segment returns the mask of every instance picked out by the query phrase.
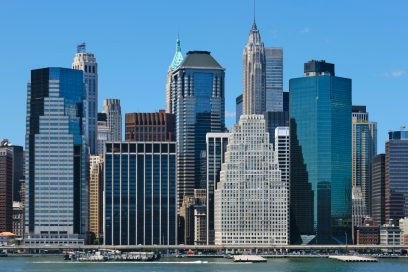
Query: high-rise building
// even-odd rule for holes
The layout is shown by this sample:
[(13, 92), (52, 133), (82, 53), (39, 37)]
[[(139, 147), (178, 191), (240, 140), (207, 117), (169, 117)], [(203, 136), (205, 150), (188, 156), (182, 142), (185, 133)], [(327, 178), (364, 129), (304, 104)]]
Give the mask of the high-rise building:
[(184, 59), (181, 50), (181, 42), (179, 38), (180, 37), (177, 37), (176, 46), (176, 51), (174, 55), (173, 59), (168, 69), (167, 75), (166, 88), (166, 112), (168, 113), (172, 112), (172, 107), (171, 90), (171, 78), (173, 71), (177, 70), (183, 61)]
[(18, 238), (22, 239), (24, 236), (24, 207), (22, 202), (20, 202), (14, 201), (13, 204), (12, 227), (12, 231), (16, 236)]
[(105, 99), (103, 105), (103, 111), (106, 115), (107, 123), (109, 129), (108, 140), (111, 141), (121, 141), (122, 139), (122, 117), (120, 101), (119, 99)]
[(184, 196), (194, 196), (194, 188), (197, 188), (202, 179), (201, 162), (201, 153), (206, 150), (206, 134), (209, 132), (221, 132), (225, 131), (225, 109), (224, 86), (224, 79), (225, 75), (224, 68), (212, 57), (208, 51), (190, 51), (182, 63), (171, 75), (171, 113), (175, 114), (176, 118), (177, 152), (178, 202), (179, 208), (182, 204)]
[(105, 143), (110, 137), (110, 130), (108, 126), (107, 118), (107, 114), (105, 113), (98, 113), (97, 132), (97, 153), (98, 155), (102, 155), (104, 151), (104, 147)]
[(97, 125), (98, 103), (98, 65), (95, 58), (94, 54), (86, 51), (86, 43), (80, 43), (77, 47), (77, 52), (74, 57), (72, 65), (72, 69), (81, 70), (83, 71), (84, 81), (86, 89), (86, 97), (87, 101), (86, 105), (86, 120), (87, 118), (86, 127), (87, 125), (86, 132), (87, 138), (90, 151), (91, 154), (97, 154)]
[(87, 175), (89, 170), (87, 166), (88, 149), (85, 132), (86, 117), (85, 112), (86, 94), (82, 71), (64, 68), (52, 68), (31, 70), (31, 81), (28, 85), (27, 100), (26, 149), (26, 200), (25, 223), (26, 243), (84, 243), (83, 236), (88, 230), (88, 188)]
[(237, 97), (236, 98), (236, 123), (238, 123), (241, 115), (243, 114), (243, 96), (242, 94)]
[(125, 118), (125, 141), (176, 141), (176, 128), (175, 115), (170, 113), (166, 113), (163, 109), (158, 112), (152, 113), (126, 113)]
[(290, 132), (289, 127), (277, 127), (274, 132), (274, 150), (277, 157), (279, 168), (281, 172), (282, 181), (287, 185), (289, 191), (290, 173)]
[(270, 137), (270, 141), (271, 143), (275, 143), (275, 129), (278, 127), (289, 127), (289, 112), (282, 111), (278, 112), (271, 112), (269, 111), (264, 113), (264, 116), (266, 124), (266, 128), (269, 133)]
[(10, 150), (12, 158), (12, 193), (11, 195), (13, 203), (14, 201), (21, 202), (21, 189), (20, 191), (21, 182), (24, 178), (24, 154), (23, 147), (21, 146), (14, 145), (7, 140), (8, 139), (0, 140), (0, 149), (6, 149)]
[(262, 114), (267, 111), (274, 111), (279, 112), (283, 111), (283, 52), (282, 48), (266, 48), (261, 40), (259, 31), (254, 20), (248, 40), (243, 50), (243, 114)]
[[(361, 192), (361, 197), (363, 201), (362, 205), (363, 209), (353, 209), (353, 211), (360, 210), (363, 214), (358, 215), (358, 217), (362, 217), (370, 215), (371, 209), (371, 172), (372, 160), (377, 152), (377, 123), (369, 121), (369, 117), (365, 106), (352, 106), (352, 172), (353, 170), (352, 180), (353, 190), (357, 190)], [(356, 192), (352, 196), (356, 196), (360, 194)]]
[(206, 138), (206, 147), (207, 145), (206, 154), (206, 194), (207, 192), (206, 200), (207, 230), (207, 244), (214, 244), (214, 194), (216, 187), (220, 180), (220, 176), (221, 166), (225, 161), (225, 152), (227, 148), (228, 142), (229, 133), (219, 132), (221, 133), (207, 133)]
[(269, 140), (269, 134), (265, 129), (265, 121), (263, 115), (242, 115), (239, 124), (233, 126), (225, 155), (225, 161), (222, 165), (220, 176), (220, 181), (215, 191), (215, 245), (242, 244), (267, 244), (284, 245), (289, 243), (289, 194), (288, 185), (282, 181), (277, 157)]
[(195, 205), (194, 206), (194, 244), (197, 245), (203, 245), (207, 244), (207, 209), (206, 205), (207, 201), (206, 199), (207, 195), (206, 189), (195, 189), (194, 192)]
[(283, 111), (288, 112), (289, 112), (289, 92), (283, 92)]
[(12, 203), (13, 167), (13, 158), (11, 150), (7, 148), (9, 146), (0, 146), (0, 232), (12, 232), (12, 214), (13, 208)]
[[(309, 61), (305, 66), (305, 77), (291, 79), (289, 83), (290, 93), (290, 125), (291, 141), (290, 145), (291, 165), (290, 175), (291, 183), (291, 238), (293, 243), (345, 243), (347, 237), (351, 238), (351, 223), (352, 205), (351, 200), (352, 156), (351, 90), (351, 79), (336, 77), (334, 71), (334, 65), (323, 61)], [(351, 242), (350, 238), (347, 242)]]
[(103, 155), (95, 155), (90, 157), (90, 171), (89, 194), (89, 230), (97, 239), (103, 235), (103, 165)]
[(380, 225), (385, 224), (385, 154), (378, 154), (373, 158), (372, 163), (371, 186), (372, 191), (371, 192), (372, 204), (371, 209), (371, 213), (373, 220), (375, 224)]
[(386, 154), (385, 155), (385, 218), (386, 222), (393, 220), (397, 223), (400, 219), (408, 216), (408, 141), (408, 131), (400, 130), (402, 131), (395, 131), (389, 132), (389, 138), (385, 145)]
[(104, 240), (106, 245), (175, 245), (177, 241), (177, 204), (176, 167), (176, 142), (108, 142), (106, 145), (104, 173), (105, 177), (104, 188)]
[(265, 83), (266, 93), (266, 101), (265, 110), (273, 112), (283, 112), (283, 52), (282, 48), (270, 48), (266, 47), (265, 50), (265, 67), (266, 79)]

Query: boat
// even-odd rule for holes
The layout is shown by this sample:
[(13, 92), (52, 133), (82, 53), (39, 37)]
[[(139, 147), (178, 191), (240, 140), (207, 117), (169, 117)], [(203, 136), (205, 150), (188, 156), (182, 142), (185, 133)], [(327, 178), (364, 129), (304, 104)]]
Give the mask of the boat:
[(9, 255), (5, 252), (0, 252), (0, 257), (6, 257)]

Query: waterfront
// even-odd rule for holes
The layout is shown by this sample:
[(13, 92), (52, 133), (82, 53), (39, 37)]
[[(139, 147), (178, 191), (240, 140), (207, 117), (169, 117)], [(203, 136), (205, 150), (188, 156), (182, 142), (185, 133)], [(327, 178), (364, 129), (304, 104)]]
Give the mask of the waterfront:
[(115, 262), (109, 263), (83, 263), (63, 261), (61, 256), (56, 257), (8, 257), (0, 259), (0, 271), (9, 272), (13, 271), (18, 272), (35, 272), (60, 271), (64, 272), (83, 271), (92, 272), (117, 271), (126, 272), (130, 271), (151, 272), (168, 271), (187, 272), (219, 272), (230, 271), (261, 272), (265, 271), (272, 272), (301, 272), (305, 271), (321, 272), (325, 271), (338, 272), (348, 271), (359, 272), (372, 272), (383, 271), (404, 272), (408, 271), (408, 258), (404, 258), (380, 259), (378, 263), (345, 263), (325, 258), (294, 258), (268, 259), (267, 263), (252, 264), (244, 263), (233, 263), (231, 260), (222, 258), (215, 259), (211, 258), (163, 258), (159, 261), (155, 262), (141, 263), (142, 262), (126, 263)]

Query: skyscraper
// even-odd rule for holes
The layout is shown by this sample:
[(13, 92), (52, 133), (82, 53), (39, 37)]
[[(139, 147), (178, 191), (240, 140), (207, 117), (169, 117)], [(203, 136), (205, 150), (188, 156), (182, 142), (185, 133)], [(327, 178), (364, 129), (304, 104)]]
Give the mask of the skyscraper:
[[(360, 211), (362, 214), (357, 215), (353, 213), (353, 216), (356, 216), (362, 219), (366, 216), (370, 216), (371, 206), (371, 172), (372, 160), (377, 152), (377, 126), (375, 122), (370, 122), (368, 114), (365, 106), (352, 106), (352, 169), (353, 173), (352, 177), (353, 193), (353, 198), (358, 196), (362, 198), (362, 209), (353, 209), (353, 211)], [(356, 220), (357, 223), (361, 224), (363, 220)], [(358, 203), (355, 200), (354, 203)]]
[(175, 115), (170, 113), (166, 113), (163, 109), (158, 112), (152, 113), (126, 113), (125, 118), (125, 141), (176, 141), (176, 128)]
[(89, 194), (89, 230), (96, 238), (100, 238), (103, 233), (103, 187), (104, 189), (103, 180), (103, 155), (95, 155), (90, 157), (90, 171)]
[(206, 194), (207, 192), (206, 201), (207, 201), (206, 205), (207, 235), (206, 233), (207, 240), (207, 244), (214, 244), (214, 194), (216, 187), (220, 180), (220, 176), (221, 166), (225, 161), (225, 152), (227, 148), (228, 142), (229, 133), (222, 133), (207, 133), (206, 138), (206, 147), (207, 145), (206, 154)]
[(265, 64), (266, 82), (265, 86), (266, 90), (266, 101), (265, 110), (271, 112), (283, 112), (283, 52), (282, 48), (265, 48)]
[(279, 127), (289, 127), (289, 112), (282, 111), (274, 112), (269, 111), (264, 113), (264, 116), (266, 124), (266, 128), (269, 133), (270, 137), (270, 141), (271, 143), (275, 143), (275, 129)]
[(392, 218), (396, 224), (400, 219), (408, 216), (408, 141), (408, 131), (400, 130), (402, 131), (393, 131), (389, 132), (389, 138), (385, 145), (386, 154), (385, 155), (385, 219), (387, 223)]
[(174, 71), (179, 68), (184, 59), (181, 50), (181, 42), (179, 38), (180, 37), (177, 37), (176, 46), (176, 51), (174, 55), (173, 59), (168, 69), (166, 85), (166, 112), (168, 113), (172, 112), (172, 108), (171, 89), (171, 78), (173, 71)]
[(378, 154), (373, 158), (372, 163), (372, 170), (371, 179), (372, 187), (371, 185), (372, 190), (371, 195), (372, 199), (371, 214), (375, 224), (380, 225), (385, 224), (385, 154)]
[(171, 75), (171, 113), (175, 114), (176, 118), (177, 152), (178, 200), (179, 208), (182, 204), (184, 196), (194, 196), (194, 190), (199, 184), (202, 179), (201, 174), (201, 153), (206, 150), (206, 134), (209, 132), (221, 132), (225, 131), (225, 112), (224, 89), (224, 78), (225, 74), (224, 69), (207, 51), (190, 51), (182, 63)]
[(105, 245), (175, 245), (177, 241), (177, 213), (176, 156), (176, 142), (110, 142), (106, 143), (105, 163), (104, 202), (105, 211), (104, 222)]
[(107, 119), (107, 114), (105, 113), (98, 113), (97, 132), (97, 152), (98, 156), (103, 154), (105, 142), (111, 137), (110, 128), (109, 130)]
[(89, 149), (91, 154), (97, 154), (97, 124), (98, 102), (98, 66), (94, 54), (86, 51), (86, 43), (80, 43), (77, 47), (77, 52), (75, 55), (72, 65), (72, 69), (78, 70), (82, 70), (84, 77), (84, 81), (86, 88), (86, 100), (87, 98), (86, 108), (87, 116), (86, 133), (88, 140)]
[(247, 43), (243, 50), (243, 114), (263, 114), (267, 111), (279, 112), (283, 111), (283, 52), (282, 48), (266, 48), (261, 40), (259, 31), (254, 20)]
[(106, 115), (107, 117), (107, 124), (109, 129), (108, 140), (111, 141), (121, 141), (122, 139), (122, 117), (120, 101), (119, 99), (105, 99), (103, 105), (103, 111)]
[(84, 105), (86, 101), (86, 92), (84, 84), (82, 71), (63, 68), (44, 68), (31, 71), (31, 83), (28, 84), (27, 99), (26, 151), (26, 210), (25, 223), (27, 238), (25, 243), (49, 243), (53, 241), (57, 243), (84, 243), (83, 236), (88, 229), (88, 202), (87, 163), (88, 147), (86, 143), (85, 127), (86, 119)]
[(276, 127), (274, 134), (274, 150), (277, 157), (279, 168), (281, 172), (282, 181), (287, 185), (289, 191), (290, 173), (290, 132), (289, 127)]
[(351, 237), (351, 207), (352, 151), (351, 136), (352, 132), (351, 111), (351, 79), (336, 77), (334, 71), (334, 65), (323, 61), (309, 61), (305, 66), (305, 77), (291, 79), (289, 83), (290, 93), (290, 125), (291, 141), (290, 145), (291, 165), (290, 175), (291, 183), (291, 238), (293, 243), (345, 243), (347, 237)]
[(13, 204), (12, 198), (13, 172), (13, 158), (11, 150), (7, 148), (7, 146), (0, 145), (0, 232), (12, 232)]
[(236, 123), (239, 123), (240, 116), (243, 114), (243, 96), (242, 94), (237, 97), (236, 98)]
[(273, 144), (269, 144), (269, 134), (265, 129), (265, 123), (263, 115), (242, 115), (239, 124), (233, 126), (225, 155), (225, 161), (222, 165), (219, 183), (215, 191), (215, 245), (242, 244), (268, 244), (283, 245), (288, 244), (289, 226), (289, 195), (288, 184), (282, 181), (277, 158), (273, 149)]

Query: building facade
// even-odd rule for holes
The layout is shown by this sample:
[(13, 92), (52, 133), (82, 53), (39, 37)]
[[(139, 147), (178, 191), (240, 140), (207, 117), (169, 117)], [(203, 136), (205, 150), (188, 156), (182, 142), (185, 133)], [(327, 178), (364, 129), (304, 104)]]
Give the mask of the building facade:
[(236, 122), (238, 125), (240, 117), (243, 113), (243, 96), (242, 94), (237, 97), (236, 98)]
[(351, 193), (352, 166), (351, 125), (351, 79), (336, 77), (334, 71), (334, 65), (323, 61), (309, 61), (305, 66), (305, 76), (289, 80), (290, 96), (290, 123), (291, 141), (290, 145), (291, 165), (290, 175), (291, 181), (291, 237), (293, 243), (316, 243), (333, 244), (346, 242), (346, 236), (351, 237), (351, 216), (352, 212)]
[(408, 131), (393, 131), (389, 133), (389, 138), (385, 145), (386, 154), (385, 155), (385, 219), (387, 223), (390, 220), (394, 220), (394, 222), (398, 222), (402, 218), (408, 216), (408, 141)]
[(397, 226), (393, 224), (385, 224), (380, 227), (380, 244), (383, 245), (400, 245), (401, 241), (401, 229)]
[(95, 155), (90, 157), (90, 171), (89, 194), (89, 230), (97, 239), (103, 235), (103, 187), (104, 189), (103, 180), (103, 170), (104, 166), (103, 161), (103, 155)]
[(108, 141), (108, 140), (110, 136), (110, 132), (107, 121), (107, 114), (105, 113), (98, 113), (97, 132), (97, 154), (99, 155), (103, 155), (105, 142)]
[(222, 165), (220, 176), (220, 181), (215, 191), (215, 245), (242, 244), (258, 244), (281, 245), (288, 244), (289, 232), (289, 196), (288, 185), (282, 181), (277, 158), (273, 149), (273, 145), (269, 143), (269, 133), (265, 131), (265, 121), (263, 115), (242, 115), (239, 124), (234, 126), (228, 141), (227, 150), (225, 154), (225, 161)]
[(170, 113), (166, 113), (163, 109), (158, 112), (154, 113), (126, 113), (125, 118), (125, 141), (176, 141), (176, 128), (175, 115)]
[(194, 196), (194, 189), (197, 188), (202, 179), (201, 164), (201, 153), (206, 150), (206, 134), (209, 132), (220, 132), (225, 131), (225, 109), (224, 80), (225, 74), (224, 70), (216, 60), (206, 51), (190, 51), (179, 67), (172, 73), (171, 80), (171, 113), (175, 114), (176, 118), (177, 151), (178, 205), (180, 207), (183, 201), (184, 196)]
[(94, 54), (86, 51), (86, 43), (80, 43), (77, 47), (77, 52), (74, 57), (72, 65), (72, 69), (79, 70), (83, 70), (84, 81), (86, 89), (86, 96), (87, 100), (86, 107), (86, 116), (87, 124), (86, 133), (88, 141), (89, 148), (92, 155), (97, 154), (97, 125), (98, 103), (98, 65), (95, 58)]
[(272, 112), (283, 112), (283, 48), (271, 48), (265, 47), (265, 77), (266, 101), (265, 110)]
[(220, 176), (221, 166), (225, 161), (225, 152), (227, 148), (228, 142), (229, 133), (207, 133), (206, 138), (206, 147), (207, 145), (206, 154), (206, 194), (207, 192), (206, 201), (207, 199), (206, 207), (207, 231), (206, 235), (207, 239), (207, 244), (214, 244), (214, 193), (217, 186), (220, 180)]
[(371, 195), (372, 199), (371, 201), (372, 205), (371, 213), (373, 220), (375, 224), (380, 225), (385, 224), (385, 154), (378, 154), (373, 158), (372, 163), (371, 185), (372, 190)]
[(166, 113), (171, 113), (173, 105), (172, 106), (171, 91), (171, 80), (173, 71), (174, 71), (179, 68), (184, 59), (181, 50), (181, 42), (179, 38), (180, 37), (177, 37), (176, 46), (176, 51), (174, 55), (173, 59), (168, 69), (167, 75), (166, 88)]
[(278, 127), (289, 127), (289, 112), (279, 111), (281, 112), (269, 112), (264, 112), (264, 116), (266, 124), (266, 128), (270, 135), (270, 141), (271, 143), (275, 143), (275, 129)]
[(380, 244), (380, 225), (376, 225), (372, 219), (370, 218), (366, 218), (363, 223), (359, 226), (357, 226), (356, 237), (356, 244), (359, 245), (375, 245)]
[(365, 106), (352, 106), (352, 162), (352, 172), (353, 170), (352, 180), (353, 190), (361, 191), (363, 210), (361, 210), (362, 214), (357, 216), (369, 216), (371, 212), (371, 186), (372, 160), (377, 153), (377, 123), (369, 121), (369, 116)]
[(0, 232), (12, 232), (12, 224), (13, 204), (12, 200), (13, 170), (13, 158), (11, 150), (6, 147), (8, 146), (0, 146)]
[(290, 177), (290, 131), (289, 127), (276, 127), (274, 134), (274, 150), (277, 157), (278, 162), (281, 173), (281, 178), (283, 183), (287, 184), (289, 191)]
[(25, 223), (26, 243), (83, 243), (85, 234), (88, 230), (88, 176), (87, 158), (89, 151), (85, 134), (86, 122), (86, 111), (84, 107), (86, 100), (86, 94), (82, 71), (63, 68), (44, 68), (31, 71), (31, 82), (28, 86), (27, 103), (26, 148), (26, 182)]
[(177, 208), (176, 161), (176, 142), (107, 142), (106, 146), (104, 176), (104, 245), (175, 245), (177, 241)]
[(107, 125), (109, 129), (108, 140), (109, 141), (121, 141), (122, 139), (122, 117), (120, 101), (119, 99), (105, 99), (103, 103), (103, 111), (106, 115)]

